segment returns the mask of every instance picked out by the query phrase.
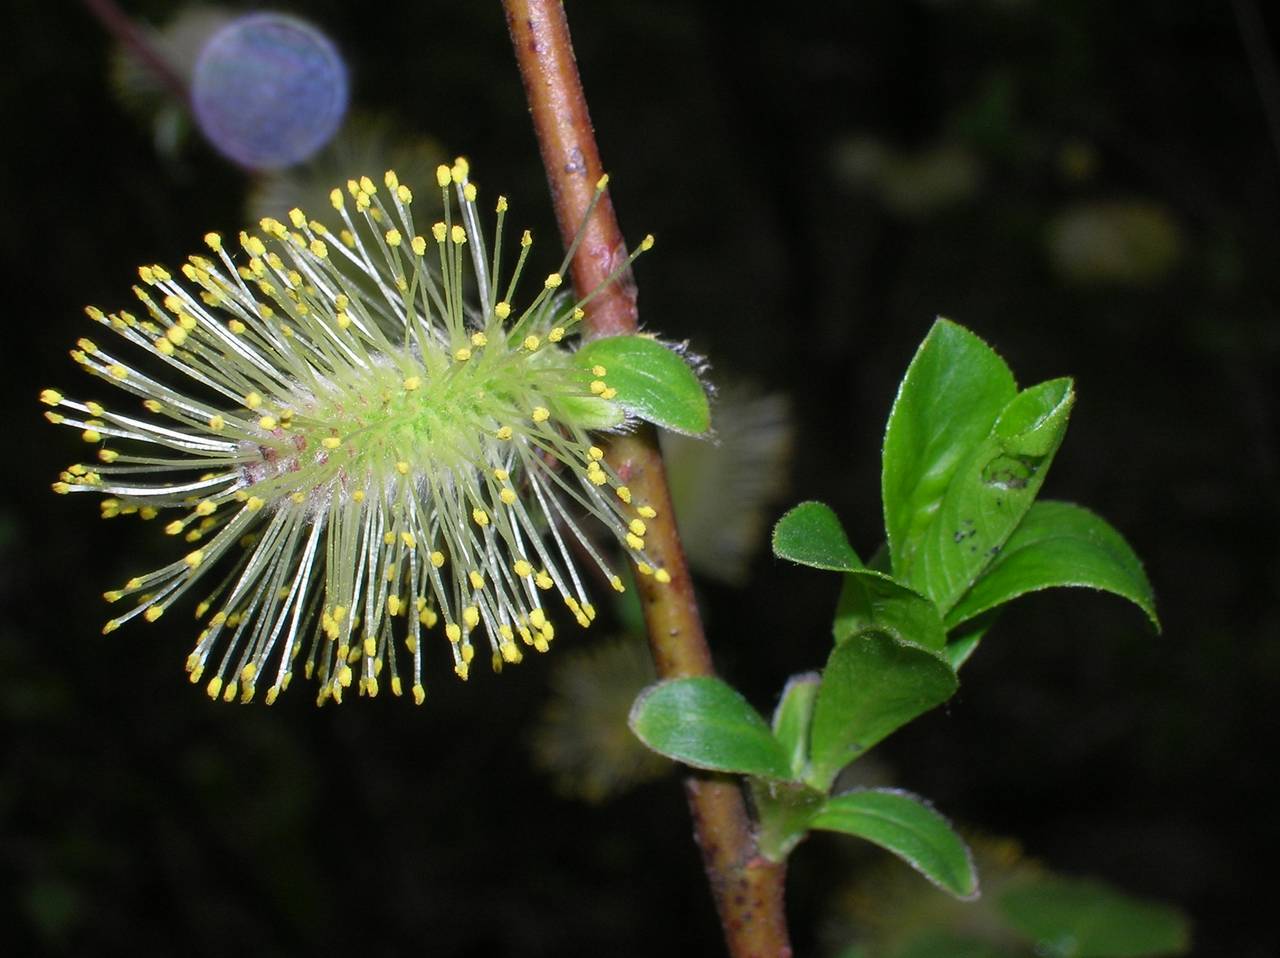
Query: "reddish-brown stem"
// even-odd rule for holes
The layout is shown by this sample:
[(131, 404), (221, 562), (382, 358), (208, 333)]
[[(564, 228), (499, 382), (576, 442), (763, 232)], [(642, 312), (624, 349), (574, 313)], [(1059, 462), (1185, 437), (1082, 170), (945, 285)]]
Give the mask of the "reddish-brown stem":
[[(567, 247), (586, 217), (602, 168), (561, 0), (502, 0), (539, 143), (562, 237)], [(751, 821), (739, 783), (730, 777), (692, 773), (684, 783), (696, 835), (730, 954), (736, 958), (786, 958), (791, 955), (784, 910), (785, 865), (764, 860), (758, 853)], [(659, 513), (646, 532), (647, 552), (672, 578), (664, 587), (651, 577), (637, 576), (651, 647), (661, 678), (715, 674), (673, 514), (662, 458), (651, 428), (613, 441), (608, 460), (638, 501), (652, 505)], [(582, 241), (571, 265), (578, 297), (592, 293), (628, 255), (607, 191), (587, 221)], [(629, 269), (591, 300), (585, 321), (585, 335), (596, 337), (634, 332), (637, 324), (636, 293)]]
[(170, 62), (157, 50), (144, 33), (112, 0), (84, 0), (85, 5), (101, 24), (141, 62), (155, 73), (174, 95), (183, 101), (187, 99), (186, 84)]

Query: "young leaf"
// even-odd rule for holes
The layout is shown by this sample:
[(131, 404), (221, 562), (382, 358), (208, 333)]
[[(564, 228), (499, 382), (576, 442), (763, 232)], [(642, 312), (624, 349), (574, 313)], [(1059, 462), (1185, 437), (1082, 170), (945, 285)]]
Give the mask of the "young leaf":
[(1172, 906), (1132, 898), (1099, 882), (1055, 877), (1045, 877), (1019, 883), (999, 896), (998, 906), (1011, 925), (1033, 942), (1037, 952), (1057, 958), (1142, 958), (1186, 953), (1190, 946), (1190, 934), (1186, 918)]
[(969, 452), (990, 435), (993, 423), (1017, 393), (1013, 375), (997, 354), (979, 338), (961, 326), (941, 318), (932, 327), (907, 370), (890, 413), (883, 447), (882, 492), (887, 536), (893, 571), (899, 576), (909, 564), (952, 479)]
[(692, 677), (659, 682), (643, 691), (632, 706), (629, 727), (645, 745), (661, 754), (694, 767), (786, 780), (791, 777), (789, 757), (764, 720), (736, 690), (721, 680), (711, 677)]
[(943, 657), (916, 646), (900, 643), (881, 632), (865, 632), (837, 645), (829, 656), (818, 693), (810, 736), (810, 762), (806, 783), (825, 792), (841, 769), (902, 725), (951, 697), (957, 686), (956, 676)]
[(1057, 379), (1032, 387), (1019, 394), (1002, 412), (989, 437), (975, 447), (956, 471), (930, 523), (923, 529), (914, 556), (899, 571), (898, 578), (932, 598), (944, 614), (959, 600), (997, 555), (1033, 503), (1064, 434), (1075, 396), (1070, 379)]
[[(673, 431), (690, 434), (704, 434), (710, 429), (709, 402), (701, 381), (681, 355), (661, 342), (646, 336), (631, 335), (601, 338), (588, 343), (575, 353), (574, 361), (585, 373), (617, 391), (612, 401), (640, 418)], [(595, 373), (595, 366), (606, 370), (603, 374)]]
[(978, 897), (978, 877), (967, 846), (952, 829), (947, 821), (922, 799), (907, 792), (887, 789), (853, 791), (831, 798), (811, 819), (812, 828), (839, 832), (864, 838), (895, 854), (940, 888), (961, 899), (969, 900)]
[(788, 756), (793, 778), (797, 780), (801, 778), (807, 760), (809, 732), (821, 676), (815, 672), (794, 675), (788, 680), (772, 719), (772, 728), (774, 736), (781, 744)]
[(865, 569), (846, 574), (833, 623), (833, 634), (838, 643), (866, 630), (877, 630), (887, 633), (899, 641), (919, 645), (934, 651), (941, 651), (947, 643), (942, 621), (933, 602), (882, 574)]
[(962, 665), (970, 658), (985, 634), (994, 623), (999, 614), (998, 610), (992, 610), (966, 622), (959, 628), (949, 634), (945, 654), (953, 669), (958, 672)]
[(831, 571), (849, 571), (862, 568), (862, 564), (849, 542), (846, 534), (836, 514), (824, 503), (811, 501), (802, 503), (788, 511), (776, 524), (771, 540), (775, 556), (797, 563)]
[(1110, 592), (1136, 604), (1158, 629), (1153, 592), (1139, 560), (1122, 536), (1101, 518), (1079, 506), (1065, 502), (1045, 501), (1035, 503), (984, 573), (947, 616), (948, 626), (955, 626), (1026, 593), (1059, 586), (1085, 587)]

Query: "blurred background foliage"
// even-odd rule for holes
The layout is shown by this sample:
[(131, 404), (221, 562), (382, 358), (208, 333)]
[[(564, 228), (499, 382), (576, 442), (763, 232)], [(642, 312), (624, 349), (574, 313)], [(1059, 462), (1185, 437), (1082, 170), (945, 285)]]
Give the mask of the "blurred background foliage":
[[(1181, 907), (1194, 921), (1196, 955), (1262, 957), (1275, 937), (1260, 905), (1277, 851), (1274, 701), (1280, 686), (1280, 491), (1277, 444), (1279, 162), (1263, 110), (1280, 92), (1256, 80), (1245, 52), (1280, 48), (1280, 16), (1237, 18), (1257, 4), (1181, 0), (802, 0), (763, 19), (715, 2), (570, 0), (569, 15), (617, 210), (630, 237), (653, 231), (660, 244), (638, 267), (643, 319), (714, 360), (713, 380), (759, 384), (725, 432), (760, 436), (728, 464), (696, 449), (681, 468), (696, 546), (714, 557), (699, 584), (718, 665), (765, 710), (784, 676), (821, 662), (836, 579), (780, 565), (749, 546), (790, 496), (831, 502), (864, 555), (877, 546), (879, 440), (898, 377), (937, 312), (956, 318), (990, 340), (1030, 382), (1072, 372), (1082, 399), (1046, 495), (1085, 501), (1120, 527), (1147, 561), (1168, 630), (1154, 639), (1131, 609), (1102, 597), (1046, 595), (1013, 607), (967, 670), (959, 697), (877, 750), (887, 780), (930, 796), (956, 822), (1017, 840), (1035, 861)], [(386, 698), (316, 711), (304, 689), (271, 708), (215, 705), (181, 679), (193, 630), (176, 615), (102, 639), (100, 591), (169, 555), (157, 528), (99, 521), (90, 498), (55, 499), (47, 485), (82, 448), (39, 418), (38, 389), (84, 385), (65, 352), (86, 327), (82, 305), (123, 306), (138, 262), (178, 262), (210, 227), (228, 231), (364, 162), (416, 165), (465, 151), (481, 187), (512, 196), (511, 223), (533, 228), (546, 269), (560, 257), (535, 143), (498, 3), (279, 3), (327, 30), (349, 62), (356, 119), (309, 171), (252, 180), (205, 147), (159, 89), (121, 97), (129, 69), (80, 5), (14, 0), (0, 106), (9, 138), (0, 244), (9, 277), (3, 353), (7, 467), (0, 471), (0, 868), (6, 936), (18, 954), (427, 953), (438, 955), (715, 954), (721, 946), (679, 787), (629, 754), (606, 725), (644, 677), (626, 608), (592, 636), (564, 631), (551, 655), (460, 685), (438, 650), (424, 709)], [(789, 904), (798, 955), (909, 946), (877, 924), (863, 942), (853, 932), (886, 855), (815, 838), (792, 859)], [(899, 914), (916, 914), (927, 885), (883, 882)], [(126, 10), (159, 27), (180, 9), (166, 0), (134, 0)], [(593, 738), (635, 775), (598, 766)]]

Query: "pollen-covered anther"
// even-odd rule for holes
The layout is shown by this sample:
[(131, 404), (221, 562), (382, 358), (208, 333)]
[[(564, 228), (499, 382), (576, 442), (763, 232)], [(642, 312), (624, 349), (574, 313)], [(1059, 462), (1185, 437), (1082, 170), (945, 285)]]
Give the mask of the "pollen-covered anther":
[(542, 423), (547, 421), (550, 417), (550, 412), (548, 408), (544, 406), (535, 406), (531, 413), (531, 418), (534, 423)]

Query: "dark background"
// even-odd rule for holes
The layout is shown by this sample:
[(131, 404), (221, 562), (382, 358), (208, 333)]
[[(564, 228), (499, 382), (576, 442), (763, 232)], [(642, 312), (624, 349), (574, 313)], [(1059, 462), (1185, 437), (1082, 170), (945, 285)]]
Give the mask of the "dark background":
[[(1274, 703), (1278, 679), (1277, 280), (1280, 168), (1262, 104), (1280, 92), (1251, 72), (1232, 3), (1189, 0), (879, 0), (772, 4), (757, 15), (736, 4), (635, 0), (569, 3), (578, 56), (623, 230), (660, 239), (638, 270), (644, 321), (708, 354), (720, 371), (790, 394), (798, 419), (791, 496), (831, 502), (865, 556), (878, 542), (878, 443), (897, 379), (936, 313), (958, 319), (997, 346), (1024, 383), (1073, 373), (1081, 399), (1045, 494), (1086, 503), (1120, 527), (1146, 561), (1167, 630), (1155, 638), (1124, 602), (1088, 594), (1041, 595), (1013, 607), (964, 673), (959, 697), (878, 749), (898, 784), (929, 796), (952, 818), (988, 833), (1019, 838), (1028, 853), (1067, 873), (1093, 875), (1189, 912), (1199, 955), (1266, 955), (1277, 848)], [(0, 915), (13, 953), (569, 955), (717, 954), (717, 930), (676, 781), (654, 782), (599, 808), (558, 798), (529, 759), (529, 730), (545, 700), (555, 652), (495, 678), (483, 670), (463, 687), (437, 656), (424, 709), (385, 697), (317, 711), (304, 687), (271, 708), (213, 705), (181, 675), (194, 629), (178, 615), (101, 638), (102, 590), (169, 555), (155, 527), (100, 521), (91, 497), (56, 498), (47, 487), (83, 444), (42, 422), (39, 389), (85, 385), (65, 352), (88, 329), (82, 305), (126, 306), (137, 263), (178, 262), (208, 228), (238, 229), (247, 179), (199, 144), (167, 162), (106, 87), (107, 36), (77, 3), (11, 3), (0, 102), (6, 135), (0, 241), (5, 267), (0, 496)], [(325, 27), (351, 61), (356, 104), (385, 111), (470, 158), (480, 180), (520, 200), (518, 222), (554, 236), (536, 147), (498, 2), (282, 3)], [(718, 664), (764, 710), (786, 675), (821, 663), (835, 580), (758, 556), (746, 589), (705, 585), (705, 612)], [(1064, 275), (1045, 241), (1059, 215), (1082, 204), (1138, 201), (1158, 209), (1181, 254), (1162, 269), (1106, 279)], [(850, 168), (852, 137), (872, 137), (903, 155), (957, 148), (976, 172), (959, 195), (938, 203), (909, 182), (907, 208)], [(793, 857), (790, 912), (799, 955), (815, 954), (849, 861), (815, 840)], [(133, 2), (128, 11), (162, 22), (170, 4)], [(1273, 10), (1257, 44), (1276, 51), (1280, 24)]]

